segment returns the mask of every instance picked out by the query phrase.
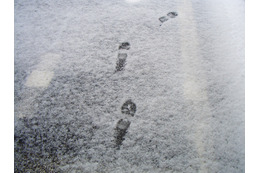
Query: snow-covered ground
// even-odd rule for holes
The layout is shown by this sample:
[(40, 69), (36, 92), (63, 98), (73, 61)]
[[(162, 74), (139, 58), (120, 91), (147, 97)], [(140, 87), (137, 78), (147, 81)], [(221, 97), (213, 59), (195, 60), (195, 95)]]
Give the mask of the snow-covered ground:
[[(167, 0), (163, 1), (151, 0), (104, 0), (96, 1), (84, 0), (70, 1), (48, 0), (43, 1), (15, 0), (15, 66), (15, 101), (15, 172), (163, 172), (244, 172), (244, 98), (244, 0)], [(166, 15), (170, 12), (177, 12), (177, 16), (172, 14)]]

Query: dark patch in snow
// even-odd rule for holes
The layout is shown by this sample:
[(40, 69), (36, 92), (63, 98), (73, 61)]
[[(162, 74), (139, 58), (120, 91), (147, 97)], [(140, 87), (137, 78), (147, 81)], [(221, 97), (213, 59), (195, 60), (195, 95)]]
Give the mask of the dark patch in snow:
[(14, 84), (15, 82), (14, 89), (14, 100), (15, 104), (22, 99), (22, 95), (24, 86), (25, 80), (27, 76), (27, 74), (25, 70), (18, 69), (20, 68), (15, 66), (17, 65), (15, 63), (14, 76)]
[[(89, 154), (88, 149), (94, 146), (92, 139), (95, 133), (99, 128), (92, 120), (87, 111), (92, 106), (102, 107), (103, 99), (107, 100), (107, 96), (104, 92), (101, 86), (102, 78), (93, 78), (94, 74), (81, 73), (77, 75), (58, 76), (52, 80), (48, 88), (41, 93), (34, 101), (32, 104), (34, 114), (32, 118), (23, 118), (19, 120), (19, 125), (15, 126), (14, 137), (14, 168), (15, 172), (61, 172), (58, 167), (61, 163), (70, 164), (74, 158), (83, 156), (90, 160), (93, 154)], [(103, 97), (96, 97), (98, 91), (103, 93)], [(90, 83), (90, 86), (86, 87), (86, 83)], [(87, 98), (93, 98), (91, 100)]]
[(82, 121), (76, 121), (66, 122), (61, 120), (59, 121), (55, 121), (51, 120), (51, 117), (37, 117), (32, 118), (24, 118), (20, 120), (23, 125), (22, 129), (15, 128), (14, 144), (15, 154), (14, 158), (15, 162), (15, 172), (32, 172), (57, 172), (61, 159), (67, 159), (72, 158), (81, 154), (83, 148), (89, 148), (89, 142), (94, 134), (95, 127), (93, 126), (92, 122), (88, 120)]
[(121, 112), (124, 114), (128, 114), (129, 115), (134, 116), (134, 115), (136, 111), (136, 104), (134, 102), (133, 103), (131, 99), (128, 100), (123, 104), (121, 108)]
[(122, 142), (123, 142), (125, 138), (123, 137), (125, 136), (130, 125), (130, 121), (126, 119), (120, 119), (117, 123), (115, 130), (115, 140), (116, 148), (119, 149), (122, 144)]

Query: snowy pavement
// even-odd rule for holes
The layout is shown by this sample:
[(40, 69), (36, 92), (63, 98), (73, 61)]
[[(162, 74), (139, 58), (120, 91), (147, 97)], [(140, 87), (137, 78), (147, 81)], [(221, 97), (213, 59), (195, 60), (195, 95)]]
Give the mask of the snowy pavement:
[(14, 101), (15, 111), (15, 158), (15, 172), (188, 172), (244, 172), (245, 161), (244, 130), (244, 73), (244, 0), (238, 0), (167, 0), (163, 1), (149, 0), (103, 0), (95, 2), (82, 0), (70, 1), (47, 0), (43, 1), (15, 0), (15, 46), (15, 75)]

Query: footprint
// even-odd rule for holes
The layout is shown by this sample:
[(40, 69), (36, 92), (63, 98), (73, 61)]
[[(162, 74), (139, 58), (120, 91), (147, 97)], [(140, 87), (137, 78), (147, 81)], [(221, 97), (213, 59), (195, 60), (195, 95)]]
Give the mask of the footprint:
[(129, 50), (130, 48), (130, 43), (128, 42), (124, 42), (120, 44), (122, 45), (119, 46), (119, 50), (122, 49), (124, 49)]
[(162, 23), (168, 20), (169, 19), (165, 16), (161, 17), (159, 19)]
[(117, 149), (120, 149), (120, 147), (125, 138), (124, 139), (125, 134), (126, 136), (127, 130), (129, 127), (131, 123), (129, 120), (125, 119), (120, 119), (117, 123), (115, 130), (115, 144)]
[(179, 15), (175, 12), (170, 12), (166, 15), (169, 16), (170, 18), (174, 18)]
[(130, 99), (128, 100), (123, 104), (121, 108), (121, 112), (124, 114), (128, 114), (129, 115), (134, 116), (134, 115), (136, 111), (136, 104), (131, 101), (133, 100)]
[(116, 66), (116, 71), (122, 71), (124, 69), (126, 62), (127, 54), (125, 53), (120, 53), (119, 52), (117, 61)]
[[(171, 18), (176, 18), (174, 17), (178, 16), (177, 12), (170, 12), (166, 15), (168, 16), (163, 16), (159, 18), (160, 22), (163, 23), (165, 22)], [(161, 23), (160, 27), (162, 25)]]
[[(115, 140), (115, 145), (117, 149), (120, 149), (120, 147), (125, 138), (124, 137), (126, 134), (129, 127), (131, 123), (126, 117), (125, 119), (121, 119), (117, 122), (115, 130), (115, 136), (114, 134)], [(123, 104), (121, 108), (121, 112), (124, 114), (128, 114), (129, 115), (134, 116), (134, 115), (136, 111), (136, 107), (135, 103), (132, 102), (131, 99), (129, 99)]]
[(125, 50), (129, 50), (130, 48), (130, 43), (128, 42), (124, 42), (120, 44), (119, 46), (119, 50), (116, 66), (116, 68), (115, 72), (122, 71), (124, 68), (126, 64), (127, 53), (125, 53)]

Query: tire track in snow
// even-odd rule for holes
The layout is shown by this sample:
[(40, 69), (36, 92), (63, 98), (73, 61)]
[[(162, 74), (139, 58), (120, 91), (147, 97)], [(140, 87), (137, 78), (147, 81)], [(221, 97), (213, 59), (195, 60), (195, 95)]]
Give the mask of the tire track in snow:
[(205, 74), (203, 72), (201, 55), (199, 46), (196, 23), (193, 15), (193, 11), (192, 4), (189, 0), (185, 0), (179, 7), (180, 21), (181, 49), (182, 66), (184, 78), (183, 90), (184, 98), (186, 101), (191, 103), (192, 107), (190, 112), (195, 118), (191, 120), (192, 122), (190, 138), (195, 144), (199, 159), (200, 168), (199, 172), (210, 172), (208, 165), (212, 165), (209, 159), (209, 154), (212, 156), (214, 152), (212, 149), (213, 143), (212, 139), (208, 138), (211, 130), (209, 119), (212, 115), (209, 104), (208, 99), (206, 88), (207, 87)]

